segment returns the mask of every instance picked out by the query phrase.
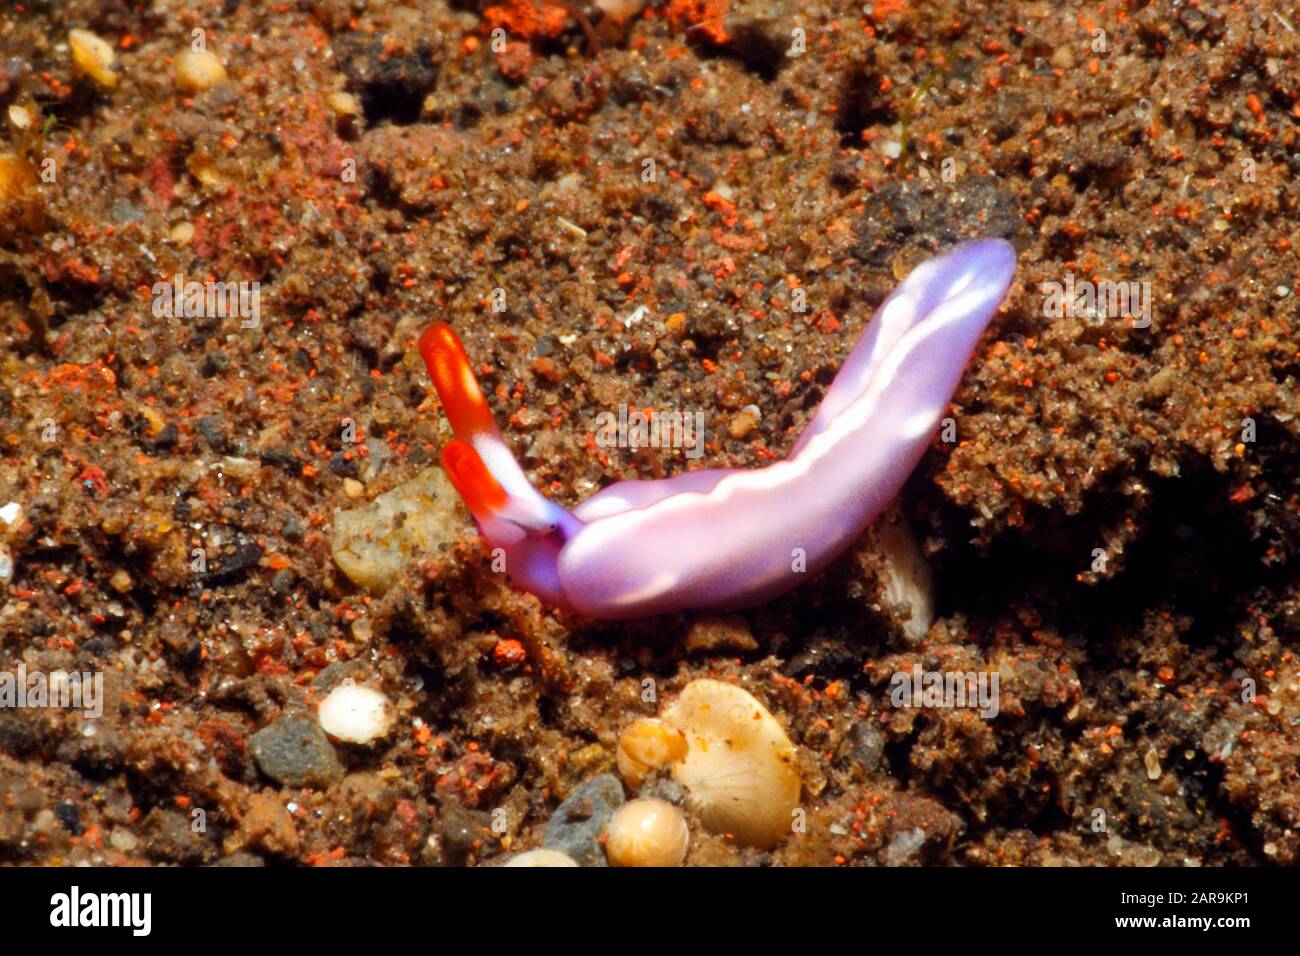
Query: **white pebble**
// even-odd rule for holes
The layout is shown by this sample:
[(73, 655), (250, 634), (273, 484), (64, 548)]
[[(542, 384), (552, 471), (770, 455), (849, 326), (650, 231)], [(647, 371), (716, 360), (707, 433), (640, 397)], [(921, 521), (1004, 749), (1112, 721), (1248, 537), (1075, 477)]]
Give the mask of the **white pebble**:
[(415, 478), (376, 498), (366, 506), (335, 512), (331, 545), (335, 562), (350, 579), (375, 594), (383, 594), (397, 580), (403, 568), (415, 555), (433, 553), (458, 535), (461, 519), (457, 516), (460, 505), (457, 493), (441, 467), (431, 466)]
[(393, 725), (395, 717), (393, 706), (383, 694), (370, 688), (357, 685), (350, 680), (345, 680), (328, 694), (320, 706), (318, 716), (320, 724), (327, 734), (341, 741), (358, 744), (366, 744), (386, 735)]

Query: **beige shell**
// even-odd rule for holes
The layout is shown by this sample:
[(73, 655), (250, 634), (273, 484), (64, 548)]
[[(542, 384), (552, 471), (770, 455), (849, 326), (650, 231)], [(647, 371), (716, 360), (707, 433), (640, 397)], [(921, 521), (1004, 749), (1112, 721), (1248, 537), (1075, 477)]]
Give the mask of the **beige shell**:
[(194, 95), (202, 92), (219, 83), (226, 81), (227, 74), (219, 59), (212, 52), (205, 50), (195, 50), (187, 48), (177, 55), (174, 62), (174, 76), (177, 87), (184, 95)]
[(38, 185), (36, 173), (25, 157), (15, 153), (2, 153), (0, 157), (0, 203), (11, 201), (25, 201), (31, 198)]
[(647, 774), (654, 770), (685, 758), (687, 751), (686, 739), (680, 730), (673, 728), (656, 718), (639, 718), (628, 725), (620, 735), (617, 751), (617, 764), (620, 774), (628, 785), (634, 789), (638, 788)]
[(673, 766), (674, 778), (687, 789), (687, 807), (711, 832), (731, 834), (739, 844), (770, 849), (789, 832), (802, 787), (795, 767), (796, 751), (781, 725), (759, 701), (740, 687), (713, 679), (692, 680), (662, 718), (685, 734), (689, 748), (685, 759)]
[(689, 845), (689, 829), (680, 811), (670, 803), (656, 797), (630, 800), (614, 813), (606, 827), (606, 855), (611, 864), (618, 867), (677, 867), (684, 862)]
[(117, 57), (111, 45), (99, 36), (87, 30), (75, 28), (69, 31), (68, 42), (75, 71), (80, 75), (88, 76), (98, 85), (105, 88), (112, 88), (118, 83), (118, 76), (112, 69)]

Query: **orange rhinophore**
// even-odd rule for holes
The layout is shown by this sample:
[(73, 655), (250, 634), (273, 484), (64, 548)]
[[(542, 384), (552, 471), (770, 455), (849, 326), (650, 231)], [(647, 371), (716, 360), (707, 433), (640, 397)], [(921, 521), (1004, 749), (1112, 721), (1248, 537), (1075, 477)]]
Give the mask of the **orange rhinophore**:
[(419, 340), (419, 348), (457, 438), (467, 442), (477, 435), (494, 434), (497, 430), (485, 397), (475, 377), (468, 358), (459, 339), (445, 322), (436, 322), (424, 331)]
[(508, 494), (490, 472), (479, 455), (468, 442), (457, 439), (450, 442), (442, 449), (441, 460), (445, 472), (473, 515), (481, 517), (501, 511), (506, 502)]

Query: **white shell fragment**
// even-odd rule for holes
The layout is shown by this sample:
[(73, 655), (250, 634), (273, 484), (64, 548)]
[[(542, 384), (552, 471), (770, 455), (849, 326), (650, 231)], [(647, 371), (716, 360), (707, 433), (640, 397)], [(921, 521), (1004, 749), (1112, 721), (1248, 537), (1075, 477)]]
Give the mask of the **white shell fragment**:
[(901, 627), (909, 640), (920, 641), (926, 636), (935, 618), (935, 599), (933, 575), (912, 526), (896, 501), (872, 528), (871, 534), (886, 565), (883, 586), (883, 599), (889, 607), (910, 610), (910, 616)]
[(379, 691), (345, 680), (331, 691), (320, 705), (318, 716), (320, 726), (332, 737), (348, 743), (367, 744), (384, 736), (391, 730), (396, 715), (392, 703)]

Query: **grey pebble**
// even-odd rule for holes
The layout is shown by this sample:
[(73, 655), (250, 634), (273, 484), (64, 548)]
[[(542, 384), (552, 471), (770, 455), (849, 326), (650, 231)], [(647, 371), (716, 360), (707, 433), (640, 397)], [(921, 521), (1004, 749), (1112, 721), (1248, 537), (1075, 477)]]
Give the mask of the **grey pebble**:
[(622, 785), (618, 777), (607, 773), (591, 778), (576, 788), (558, 808), (547, 823), (541, 846), (566, 853), (581, 866), (609, 866), (599, 839), (614, 811), (625, 802)]
[(892, 867), (899, 866), (910, 858), (924, 845), (926, 837), (924, 831), (918, 827), (913, 827), (902, 831), (892, 839), (886, 850), (885, 857), (885, 864)]
[(249, 738), (250, 750), (259, 768), (265, 775), (283, 786), (323, 788), (343, 778), (344, 770), (332, 745), (317, 723), (308, 717), (293, 715), (284, 717), (258, 731)]
[(860, 721), (852, 727), (849, 733), (851, 744), (850, 759), (868, 772), (874, 772), (879, 765), (884, 749), (884, 738), (878, 729), (866, 721)]

